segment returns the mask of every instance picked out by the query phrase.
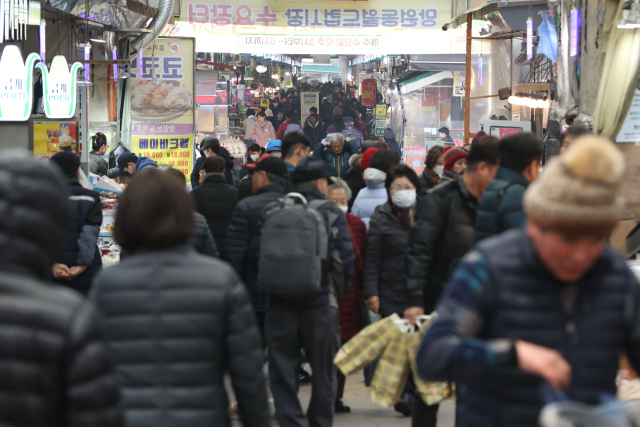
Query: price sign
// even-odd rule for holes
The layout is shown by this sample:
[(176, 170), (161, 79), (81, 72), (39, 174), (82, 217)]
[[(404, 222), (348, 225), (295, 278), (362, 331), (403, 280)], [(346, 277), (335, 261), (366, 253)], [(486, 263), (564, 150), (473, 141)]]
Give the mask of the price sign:
[(362, 97), (362, 101), (361, 101), (363, 105), (375, 105), (376, 101), (376, 94), (377, 84), (375, 79), (366, 79), (361, 82), (362, 90), (361, 89)]
[(168, 135), (164, 136), (131, 136), (132, 151), (140, 156), (151, 158), (160, 164), (170, 165), (172, 168), (180, 170), (183, 174), (187, 175), (191, 174), (193, 167), (193, 135), (176, 136), (174, 135)]

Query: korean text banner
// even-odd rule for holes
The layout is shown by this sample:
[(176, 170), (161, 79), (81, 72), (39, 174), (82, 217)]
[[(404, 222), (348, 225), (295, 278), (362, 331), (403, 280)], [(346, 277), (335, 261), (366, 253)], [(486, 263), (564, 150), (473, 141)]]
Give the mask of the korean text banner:
[(132, 136), (132, 151), (139, 156), (147, 157), (155, 161), (159, 164), (170, 165), (187, 175), (191, 174), (193, 167), (193, 135), (183, 135), (179, 136), (173, 135), (168, 136)]
[(132, 119), (131, 134), (151, 136), (164, 135), (182, 135), (194, 133), (194, 43), (193, 39), (175, 38), (159, 38), (143, 52), (142, 60), (138, 57), (131, 64), (131, 113)]
[(431, 0), (427, 2), (416, 0), (407, 0), (401, 3), (388, 0), (372, 0), (365, 2), (336, 3), (319, 1), (310, 6), (295, 0), (285, 0), (266, 4), (259, 0), (215, 2), (211, 0), (187, 0), (182, 2), (181, 21), (172, 31), (172, 35), (197, 37), (197, 49), (200, 53), (209, 51), (235, 53), (293, 53), (362, 54), (373, 53), (414, 54), (445, 53), (464, 50), (464, 40), (460, 41), (456, 31), (442, 31), (442, 26), (451, 20), (451, 2), (446, 0)]

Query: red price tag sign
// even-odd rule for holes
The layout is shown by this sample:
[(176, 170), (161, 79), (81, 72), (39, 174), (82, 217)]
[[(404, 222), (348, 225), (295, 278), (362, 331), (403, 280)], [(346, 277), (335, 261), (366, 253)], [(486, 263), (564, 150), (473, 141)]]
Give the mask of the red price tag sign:
[(376, 80), (372, 79), (366, 79), (361, 82), (362, 88), (362, 101), (361, 101), (363, 105), (376, 105), (376, 93), (377, 85)]

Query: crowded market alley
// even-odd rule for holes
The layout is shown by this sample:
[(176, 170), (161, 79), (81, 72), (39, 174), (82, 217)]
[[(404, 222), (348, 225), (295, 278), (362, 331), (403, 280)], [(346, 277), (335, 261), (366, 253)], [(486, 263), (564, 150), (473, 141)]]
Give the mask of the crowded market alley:
[(0, 425), (4, 427), (387, 427), (640, 427), (640, 0), (407, 0), (403, 1), (187, 0), (0, 0)]

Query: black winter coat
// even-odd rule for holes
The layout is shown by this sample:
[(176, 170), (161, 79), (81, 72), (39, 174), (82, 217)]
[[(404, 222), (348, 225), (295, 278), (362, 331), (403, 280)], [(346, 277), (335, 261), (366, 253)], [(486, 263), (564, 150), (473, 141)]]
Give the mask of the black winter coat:
[(216, 258), (220, 257), (218, 250), (205, 217), (197, 212), (194, 212), (195, 231), (194, 235), (191, 239), (190, 242), (197, 252), (201, 254), (211, 256)]
[(366, 185), (360, 167), (352, 166), (349, 170), (344, 176), (344, 180), (347, 184), (351, 190), (352, 196), (348, 203), (350, 210), (358, 194)]
[[(200, 176), (200, 171), (202, 170), (204, 161), (206, 157), (203, 153), (196, 161), (191, 175), (191, 182), (192, 190), (194, 190), (200, 186), (199, 182)], [(226, 182), (230, 185), (235, 186), (233, 178), (232, 170), (234, 166), (232, 161), (224, 156), (225, 161), (226, 165), (225, 170), (225, 176)]]
[(425, 167), (422, 173), (418, 176), (418, 180), (421, 186), (420, 191), (420, 196), (426, 195), (427, 191), (436, 186), (436, 182), (434, 182), (434, 178), (430, 175), (429, 170)]
[(115, 360), (122, 392), (127, 427), (190, 427), (231, 426), (228, 411), (229, 403), (224, 385), (225, 371), (230, 374), (244, 426), (270, 426), (270, 416), (262, 367), (261, 339), (247, 293), (237, 274), (224, 262), (197, 254), (187, 244), (164, 250), (140, 251), (116, 266), (104, 270), (96, 279), (91, 295), (101, 312), (110, 353)]
[(310, 143), (311, 147), (310, 148), (312, 152), (315, 148), (316, 143), (316, 139), (318, 134), (322, 128), (322, 126), (318, 124), (317, 123), (315, 127), (312, 127), (310, 123), (307, 122), (304, 126), (303, 130), (305, 135)]
[(460, 260), (474, 246), (474, 226), (478, 202), (476, 198), (467, 191), (461, 175), (434, 188), (418, 201), (414, 227), (411, 229), (406, 268), (406, 292), (408, 306), (422, 306), (427, 314), (433, 311), (448, 279)]
[(62, 279), (56, 280), (57, 283), (74, 289), (84, 294), (88, 293), (93, 278), (102, 268), (101, 253), (97, 244), (102, 218), (102, 208), (99, 193), (82, 187), (78, 180), (69, 178), (68, 185), (71, 194), (69, 198), (73, 205), (73, 221), (62, 250), (59, 254), (57, 262), (71, 267), (76, 266), (88, 266), (85, 271), (71, 280)]
[(5, 156), (0, 162), (2, 177), (0, 184), (0, 291), (0, 346), (1, 369), (0, 424), (5, 427), (122, 427), (122, 419), (118, 386), (95, 308), (76, 292), (50, 283), (51, 267), (63, 242), (73, 206), (68, 200), (69, 190), (63, 179), (51, 167), (30, 159)]
[(246, 178), (241, 179), (240, 184), (238, 188), (238, 199), (239, 201), (244, 199), (253, 195), (253, 190), (252, 177), (250, 176), (244, 177)]
[(238, 192), (236, 188), (228, 184), (222, 175), (216, 174), (206, 178), (203, 184), (192, 192), (198, 212), (203, 215), (206, 219), (214, 239), (219, 252), (223, 255), (225, 246), (224, 241), (227, 227), (233, 211), (238, 201)]
[(379, 296), (381, 306), (387, 303), (404, 303), (405, 259), (408, 247), (410, 227), (400, 221), (390, 202), (377, 206), (376, 211), (372, 216), (369, 225), (367, 248), (363, 272), (363, 293), (365, 298), (375, 295)]
[(261, 230), (263, 223), (263, 210), (266, 205), (284, 196), (283, 186), (275, 184), (270, 184), (259, 189), (256, 194), (240, 201), (233, 212), (226, 234), (224, 257), (235, 269), (240, 275), (251, 296), (251, 300), (255, 311), (263, 313), (266, 309), (266, 303), (264, 293), (257, 285), (259, 253)]

